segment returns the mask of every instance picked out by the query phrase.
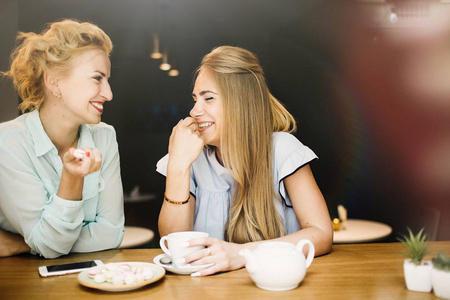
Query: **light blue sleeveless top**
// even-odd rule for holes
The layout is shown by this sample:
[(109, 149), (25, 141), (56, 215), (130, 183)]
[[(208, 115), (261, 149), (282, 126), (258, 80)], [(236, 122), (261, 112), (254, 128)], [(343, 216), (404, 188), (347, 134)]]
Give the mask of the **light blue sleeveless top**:
[[(207, 149), (205, 148), (195, 162), (191, 165), (190, 180), (190, 192), (196, 197), (196, 204), (193, 230), (207, 232), (212, 237), (224, 240), (224, 229), (228, 218), (233, 181), (232, 177), (227, 169), (222, 166), (217, 160), (214, 149)], [(274, 150), (273, 163), (273, 175), (275, 192), (277, 191), (280, 199), (274, 198), (276, 207), (288, 235), (301, 229), (294, 211), (288, 194), (283, 183), (283, 179), (294, 173), (299, 169), (313, 160), (317, 158), (314, 152), (306, 146), (301, 143), (296, 137), (288, 133), (280, 132), (273, 133), (273, 146)], [(168, 154), (157, 162), (157, 171), (166, 177), (167, 172)]]

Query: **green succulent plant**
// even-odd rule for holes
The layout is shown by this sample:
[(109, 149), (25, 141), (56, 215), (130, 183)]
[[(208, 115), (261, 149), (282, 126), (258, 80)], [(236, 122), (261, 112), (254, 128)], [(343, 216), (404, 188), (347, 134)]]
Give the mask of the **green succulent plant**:
[(438, 257), (432, 258), (432, 263), (434, 268), (447, 272), (450, 272), (450, 257), (448, 257), (443, 253), (438, 253), (437, 256)]
[(407, 247), (403, 252), (405, 256), (410, 258), (412, 262), (416, 265), (420, 265), (424, 257), (429, 253), (428, 248), (429, 243), (427, 234), (423, 232), (424, 228), (421, 229), (417, 235), (414, 235), (408, 227), (409, 236), (402, 235), (402, 238), (397, 238), (401, 243)]

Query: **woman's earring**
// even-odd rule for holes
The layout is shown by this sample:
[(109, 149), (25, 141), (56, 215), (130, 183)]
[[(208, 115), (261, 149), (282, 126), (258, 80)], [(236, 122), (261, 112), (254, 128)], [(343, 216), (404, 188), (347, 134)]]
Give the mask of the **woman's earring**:
[(61, 98), (61, 94), (58, 90), (58, 92), (55, 92), (54, 95), (56, 97), (59, 99)]

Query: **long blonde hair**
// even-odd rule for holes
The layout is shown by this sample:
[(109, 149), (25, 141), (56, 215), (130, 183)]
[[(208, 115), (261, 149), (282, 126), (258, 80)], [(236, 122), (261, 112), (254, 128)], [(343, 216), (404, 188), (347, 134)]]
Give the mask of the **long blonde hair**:
[(231, 172), (234, 182), (229, 215), (224, 234), (226, 241), (241, 243), (277, 238), (285, 234), (284, 227), (277, 212), (274, 201), (276, 196), (273, 179), (273, 163), (272, 133), (278, 131), (292, 132), (296, 130), (296, 125), (293, 117), (276, 98), (271, 95), (267, 86), (262, 69), (256, 56), (249, 51), (238, 47), (222, 46), (216, 48), (204, 57), (197, 73), (202, 69), (209, 69), (214, 75), (222, 101), (223, 111), (223, 123), (227, 125), (222, 127), (220, 146), (224, 166)]
[(20, 97), (23, 101), (19, 106), (22, 112), (29, 110), (39, 109), (45, 98), (44, 72), (51, 70), (62, 76), (67, 76), (72, 69), (71, 59), (76, 55), (90, 49), (95, 48), (102, 49), (108, 56), (111, 52), (113, 47), (110, 38), (99, 28), (95, 25), (87, 22), (81, 23), (77, 21), (69, 19), (49, 24), (47, 28), (40, 34), (20, 32), (17, 37), (18, 45), (11, 55), (11, 67), (9, 71), (1, 74), (11, 77)]

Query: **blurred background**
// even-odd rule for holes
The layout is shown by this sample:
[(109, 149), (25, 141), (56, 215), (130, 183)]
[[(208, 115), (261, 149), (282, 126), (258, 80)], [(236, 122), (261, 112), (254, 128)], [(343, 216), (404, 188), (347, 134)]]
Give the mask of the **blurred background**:
[[(166, 154), (171, 128), (191, 110), (192, 74), (204, 55), (219, 45), (241, 46), (257, 54), (265, 71), (270, 90), (293, 114), (298, 123), (297, 137), (320, 157), (311, 166), (326, 200), (332, 218), (337, 217), (337, 204), (347, 208), (349, 218), (379, 221), (392, 226), (393, 232), (387, 241), (393, 241), (409, 227), (416, 232), (423, 226), (433, 240), (450, 240), (450, 1), (326, 0), (102, 0), (0, 0), (0, 71), (7, 71), (17, 31), (41, 32), (49, 22), (72, 18), (95, 23), (111, 37), (115, 47), (111, 56), (112, 68), (111, 85), (115, 99), (106, 105), (102, 120), (116, 128), (119, 145), (124, 193), (127, 198), (133, 190), (150, 197), (143, 201), (129, 201), (125, 202), (126, 224), (151, 228), (158, 239), (157, 220), (164, 190), (164, 178), (155, 171), (156, 162)], [(0, 82), (0, 123), (18, 117), (18, 97), (9, 80), (3, 78)], [(171, 65), (172, 70), (160, 70), (163, 60)], [(153, 52), (166, 54), (165, 58), (150, 58)]]

